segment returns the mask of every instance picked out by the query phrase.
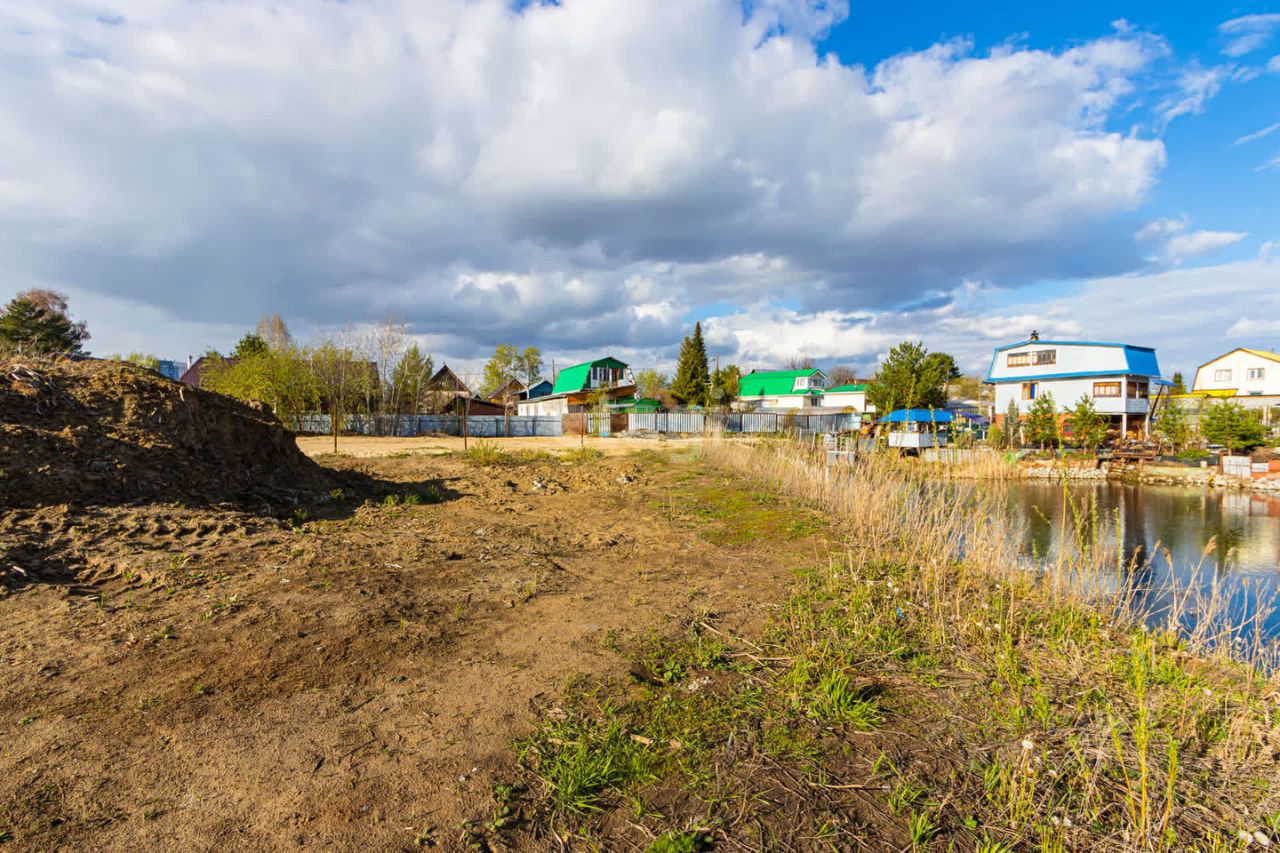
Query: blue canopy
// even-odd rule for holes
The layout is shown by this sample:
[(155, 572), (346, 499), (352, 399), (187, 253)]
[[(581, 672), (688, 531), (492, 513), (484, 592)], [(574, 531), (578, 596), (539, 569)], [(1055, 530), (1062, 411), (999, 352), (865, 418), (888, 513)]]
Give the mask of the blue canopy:
[(955, 419), (950, 411), (943, 409), (899, 409), (892, 412), (880, 419), (878, 423), (935, 423), (939, 424), (950, 423)]

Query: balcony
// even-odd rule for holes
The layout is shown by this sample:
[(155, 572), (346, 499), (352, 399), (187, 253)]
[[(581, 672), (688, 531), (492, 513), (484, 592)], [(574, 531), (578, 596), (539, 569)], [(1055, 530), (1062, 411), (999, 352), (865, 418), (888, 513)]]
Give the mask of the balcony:
[(1094, 397), (1093, 402), (1096, 410), (1099, 414), (1110, 415), (1128, 414), (1133, 415), (1146, 415), (1150, 408), (1150, 402), (1148, 398), (1104, 397)]

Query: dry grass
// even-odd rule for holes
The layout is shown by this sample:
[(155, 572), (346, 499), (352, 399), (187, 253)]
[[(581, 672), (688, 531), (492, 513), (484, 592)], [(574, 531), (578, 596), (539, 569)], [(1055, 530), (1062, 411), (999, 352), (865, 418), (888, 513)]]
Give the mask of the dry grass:
[[(816, 454), (788, 440), (746, 442), (712, 438), (705, 447), (707, 459), (832, 514), (849, 530), (847, 552), (807, 576), (790, 608), (787, 655), (797, 656), (795, 625), (805, 624), (812, 656), (875, 664), (880, 673), (902, 667), (894, 644), (976, 679), (974, 689), (955, 693), (954, 707), (923, 709), (909, 724), (926, 730), (952, 712), (967, 722), (954, 758), (981, 782), (982, 802), (974, 807), (974, 822), (993, 839), (1044, 850), (1102, 849), (1224, 850), (1242, 847), (1244, 832), (1274, 839), (1280, 812), (1275, 680), (1269, 676), (1275, 650), (1248, 640), (1262, 620), (1233, 625), (1220, 587), (1153, 590), (1117, 580), (1136, 572), (1098, 533), (1105, 528), (1093, 507), (1076, 506), (1064, 514), (1061, 553), (1051, 570), (1030, 566), (1017, 549), (1021, 538), (1005, 510), (998, 481), (981, 483), (958, 476), (928, 478), (929, 470), (883, 455), (869, 454), (848, 467), (826, 468)], [(1154, 624), (1142, 605), (1155, 591), (1169, 603)]]

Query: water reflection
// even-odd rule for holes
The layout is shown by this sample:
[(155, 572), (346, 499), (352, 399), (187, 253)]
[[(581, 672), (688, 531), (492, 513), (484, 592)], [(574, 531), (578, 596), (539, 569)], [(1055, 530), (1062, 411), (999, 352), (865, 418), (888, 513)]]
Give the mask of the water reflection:
[[(1255, 624), (1266, 639), (1280, 638), (1280, 614), (1266, 606), (1280, 589), (1280, 496), (1115, 483), (1076, 485), (1064, 489), (1059, 483), (1011, 483), (1008, 494), (1011, 509), (1024, 521), (1026, 553), (1044, 565), (1062, 565), (1085, 549), (1097, 560), (1114, 567), (1110, 581), (1137, 591), (1140, 601), (1166, 615), (1175, 604), (1169, 594), (1171, 583), (1179, 589), (1196, 589), (1207, 595), (1216, 586), (1233, 622)], [(1194, 612), (1185, 616), (1194, 624)]]

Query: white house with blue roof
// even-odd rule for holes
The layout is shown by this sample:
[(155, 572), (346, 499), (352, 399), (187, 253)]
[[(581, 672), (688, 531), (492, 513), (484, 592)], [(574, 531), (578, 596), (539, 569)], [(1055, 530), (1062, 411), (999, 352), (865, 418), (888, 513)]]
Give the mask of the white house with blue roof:
[(1028, 340), (996, 348), (987, 378), (996, 388), (995, 408), (997, 416), (1002, 419), (1011, 402), (1016, 402), (1020, 416), (1025, 416), (1038, 397), (1051, 393), (1057, 412), (1062, 413), (1073, 407), (1082, 396), (1091, 398), (1097, 411), (1111, 419), (1124, 436), (1139, 429), (1144, 435), (1149, 433), (1153, 399), (1170, 383), (1162, 378), (1154, 349), (1130, 344), (1081, 341), (1041, 340), (1034, 331)]

